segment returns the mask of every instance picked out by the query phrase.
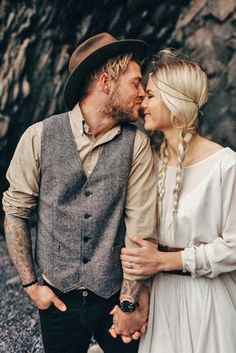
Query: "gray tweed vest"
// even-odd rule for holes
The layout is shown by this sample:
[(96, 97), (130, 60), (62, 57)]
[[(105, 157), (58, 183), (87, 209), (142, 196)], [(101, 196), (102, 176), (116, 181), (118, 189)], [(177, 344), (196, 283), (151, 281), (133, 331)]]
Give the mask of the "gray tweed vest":
[(38, 212), (38, 227), (36, 247), (36, 260), (45, 276), (60, 290), (66, 292), (76, 288), (82, 285), (104, 298), (108, 298), (120, 289), (122, 277), (122, 271), (119, 257), (121, 248), (124, 244), (125, 228), (123, 207), (125, 202), (128, 180), (132, 161), (133, 147), (136, 130), (134, 126), (127, 124), (122, 127), (122, 132), (111, 141), (104, 144), (102, 152), (91, 175), (87, 178), (83, 169), (69, 122), (68, 113), (51, 116), (43, 122), (42, 151), (41, 176)]

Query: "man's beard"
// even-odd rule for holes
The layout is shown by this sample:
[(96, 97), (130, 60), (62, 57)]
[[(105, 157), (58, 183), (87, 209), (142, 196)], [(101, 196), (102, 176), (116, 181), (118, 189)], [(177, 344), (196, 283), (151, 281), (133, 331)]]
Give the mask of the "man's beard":
[(138, 120), (139, 113), (136, 116), (132, 108), (125, 105), (125, 103), (120, 100), (119, 95), (119, 91), (117, 90), (118, 91), (112, 93), (109, 98), (103, 109), (103, 113), (108, 117), (109, 117), (119, 123), (132, 122), (134, 122)]

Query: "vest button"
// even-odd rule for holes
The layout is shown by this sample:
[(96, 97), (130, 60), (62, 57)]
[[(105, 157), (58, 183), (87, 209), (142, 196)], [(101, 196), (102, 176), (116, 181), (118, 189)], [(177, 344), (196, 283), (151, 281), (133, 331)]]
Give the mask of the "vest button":
[(83, 263), (85, 264), (89, 262), (89, 261), (87, 258), (83, 258)]
[(85, 219), (87, 219), (91, 217), (93, 215), (91, 215), (87, 213), (85, 213), (84, 216)]
[(85, 196), (88, 197), (93, 193), (89, 191), (85, 191)]
[(83, 237), (84, 242), (88, 242), (90, 239), (90, 237), (86, 236)]

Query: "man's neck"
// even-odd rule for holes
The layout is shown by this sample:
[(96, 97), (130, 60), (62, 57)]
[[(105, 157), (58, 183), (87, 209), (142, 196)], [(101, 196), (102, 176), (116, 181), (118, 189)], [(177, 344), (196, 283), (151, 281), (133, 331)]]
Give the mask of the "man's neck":
[(105, 133), (111, 129), (116, 125), (117, 125), (117, 122), (115, 121), (110, 117), (105, 116), (102, 111), (101, 106), (101, 102), (99, 105), (94, 102), (91, 101), (86, 99), (86, 101), (85, 102), (81, 102), (80, 107), (83, 117), (89, 127), (90, 132), (96, 140), (102, 137)]

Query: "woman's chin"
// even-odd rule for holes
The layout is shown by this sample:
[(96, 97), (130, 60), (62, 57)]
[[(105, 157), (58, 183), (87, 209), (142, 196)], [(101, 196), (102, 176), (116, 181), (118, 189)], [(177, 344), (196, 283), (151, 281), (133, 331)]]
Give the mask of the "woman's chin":
[(152, 127), (150, 123), (149, 125), (149, 123), (145, 121), (144, 124), (144, 129), (147, 131), (153, 131), (153, 127)]

